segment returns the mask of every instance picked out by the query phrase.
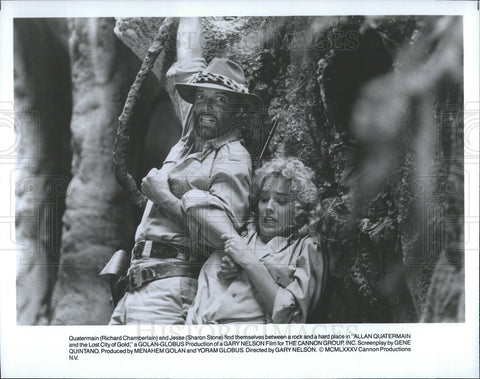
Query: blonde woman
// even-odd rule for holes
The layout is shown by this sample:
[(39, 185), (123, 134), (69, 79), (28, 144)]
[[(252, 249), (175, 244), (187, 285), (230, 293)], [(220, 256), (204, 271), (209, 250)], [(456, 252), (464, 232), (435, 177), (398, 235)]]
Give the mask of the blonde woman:
[(187, 323), (200, 324), (223, 323), (305, 323), (310, 312), (317, 307), (325, 285), (327, 262), (314, 238), (308, 235), (309, 214), (317, 199), (317, 191), (312, 181), (313, 172), (296, 158), (282, 158), (268, 162), (256, 171), (253, 181), (252, 198), (253, 220), (243, 235), (222, 235), (225, 243), (223, 252), (218, 251), (212, 254), (200, 271), (198, 291), (194, 302), (187, 315)]

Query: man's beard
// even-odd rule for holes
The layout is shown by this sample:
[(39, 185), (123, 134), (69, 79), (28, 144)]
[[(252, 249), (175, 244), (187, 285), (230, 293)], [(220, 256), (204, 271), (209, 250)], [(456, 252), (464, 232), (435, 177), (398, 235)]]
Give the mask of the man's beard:
[(196, 136), (207, 140), (225, 136), (230, 133), (242, 130), (242, 119), (240, 118), (238, 113), (232, 112), (226, 112), (220, 116), (216, 114), (207, 112), (203, 112), (197, 115), (194, 115), (194, 120), (193, 131)]
[(193, 128), (196, 136), (205, 139), (212, 139), (217, 137), (219, 126), (219, 121), (218, 117), (214, 114), (206, 112), (203, 112), (195, 116)]

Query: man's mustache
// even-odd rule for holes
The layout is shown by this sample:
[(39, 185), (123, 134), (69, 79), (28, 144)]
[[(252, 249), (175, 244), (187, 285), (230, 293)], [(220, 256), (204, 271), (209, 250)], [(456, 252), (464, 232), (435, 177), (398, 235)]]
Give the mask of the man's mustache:
[(203, 118), (201, 117), (210, 118), (215, 118), (213, 119), (218, 120), (218, 118), (215, 114), (206, 112), (201, 112), (203, 113), (199, 114), (198, 118)]

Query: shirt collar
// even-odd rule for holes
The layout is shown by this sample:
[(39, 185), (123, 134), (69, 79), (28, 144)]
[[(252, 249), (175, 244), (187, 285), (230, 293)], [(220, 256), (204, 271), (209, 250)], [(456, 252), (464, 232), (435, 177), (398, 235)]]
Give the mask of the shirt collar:
[[(279, 236), (273, 237), (265, 246), (269, 253), (272, 254), (278, 253), (286, 249), (292, 242), (292, 235), (287, 237)], [(255, 241), (255, 239), (260, 237), (257, 231), (249, 225), (247, 240), (249, 244), (252, 240)]]
[[(205, 156), (212, 151), (217, 150), (226, 144), (234, 141), (238, 141), (242, 139), (241, 132), (238, 128), (227, 134), (211, 140), (206, 141), (201, 154), (203, 158)], [(182, 139), (184, 139), (184, 151), (187, 156), (193, 145), (193, 140), (194, 136), (193, 131), (193, 124), (194, 120), (193, 113), (193, 107), (191, 107), (188, 114), (186, 124), (186, 129), (185, 127)]]
[[(239, 129), (235, 129), (235, 130), (227, 134), (211, 140), (206, 141), (201, 152), (200, 156), (203, 158), (211, 152), (219, 149), (226, 144), (236, 141), (241, 140), (241, 133)], [(193, 133), (193, 129), (191, 128), (188, 133), (189, 134), (185, 137), (185, 155), (188, 155), (193, 145), (193, 140), (194, 136)]]
[(204, 153), (210, 152), (210, 151), (219, 149), (220, 148), (226, 144), (231, 142), (240, 140), (241, 138), (241, 134), (239, 129), (235, 129), (235, 130), (229, 133), (218, 138), (206, 141), (203, 150)]
[(274, 236), (266, 245), (269, 249), (275, 253), (277, 253), (284, 250), (289, 244), (289, 239), (288, 237), (278, 236)]

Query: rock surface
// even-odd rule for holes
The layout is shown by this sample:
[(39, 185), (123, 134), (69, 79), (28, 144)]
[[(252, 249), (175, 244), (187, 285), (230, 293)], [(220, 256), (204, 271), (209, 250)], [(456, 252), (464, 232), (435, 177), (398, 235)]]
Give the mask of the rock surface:
[[(311, 321), (344, 322), (455, 322), (464, 321), (463, 214), (463, 126), (461, 122), (463, 98), (461, 19), (453, 17), (218, 17), (202, 19), (205, 36), (204, 54), (207, 61), (216, 56), (227, 57), (239, 62), (245, 70), (250, 90), (262, 97), (268, 109), (263, 132), (267, 135), (271, 119), (278, 118), (278, 127), (267, 155), (295, 155), (314, 169), (322, 200), (316, 210), (317, 230), (330, 260), (329, 288), (323, 309), (315, 312)], [(68, 85), (59, 89), (62, 94), (71, 85), (71, 104), (63, 97), (62, 119), (38, 124), (45, 144), (55, 140), (48, 130), (54, 130), (65, 142), (70, 136), (68, 126), (71, 114), (71, 181), (68, 187), (62, 231), (57, 226), (57, 260), (60, 251), (58, 279), (32, 264), (19, 271), (19, 323), (86, 324), (106, 324), (112, 309), (108, 302), (107, 286), (96, 276), (115, 249), (131, 247), (139, 216), (116, 185), (111, 164), (111, 154), (116, 125), (128, 88), (163, 19), (116, 19), (74, 19), (62, 22), (49, 20), (36, 32), (50, 42), (57, 33), (54, 51), (62, 52)], [(169, 148), (179, 137), (180, 126), (175, 113), (175, 99), (168, 99), (163, 75), (174, 60), (174, 36), (172, 31), (171, 44), (157, 62), (143, 90), (132, 133), (131, 170), (138, 181), (153, 165), (158, 167)], [(43, 85), (35, 81), (38, 73), (27, 68), (32, 42), (18, 27), (18, 71), (32, 74), (16, 76), (16, 101), (31, 110)], [(69, 179), (70, 149), (64, 148), (28, 168), (25, 175), (40, 181), (41, 194), (49, 190), (41, 172), (47, 160)], [(17, 182), (17, 218), (21, 225), (17, 233), (28, 243), (38, 243), (28, 221), (33, 211), (28, 191)], [(50, 62), (40, 74), (45, 78), (57, 78), (60, 74)], [(39, 322), (43, 304), (52, 311)], [(27, 300), (26, 293), (35, 286), (35, 299)], [(33, 148), (27, 136), (26, 152)], [(37, 28), (36, 23), (27, 23), (28, 28)], [(54, 299), (49, 299), (55, 281)], [(39, 90), (27, 93), (31, 87)]]
[[(263, 98), (270, 116), (279, 118), (278, 129), (270, 149), (270, 155), (296, 155), (315, 169), (322, 200), (318, 211), (320, 232), (331, 260), (332, 290), (327, 320), (333, 322), (414, 322), (421, 319), (452, 321), (451, 313), (461, 318), (463, 304), (458, 288), (462, 288), (462, 252), (458, 251), (463, 242), (462, 226), (447, 223), (446, 218), (463, 219), (463, 177), (462, 150), (457, 136), (463, 136), (462, 127), (455, 118), (459, 112), (448, 112), (448, 104), (462, 104), (462, 75), (461, 22), (458, 18), (372, 17), (245, 17), (202, 18), (206, 61), (214, 57), (227, 57), (241, 63), (249, 80), (249, 88)], [(122, 19), (116, 23), (122, 27), (121, 39), (142, 59), (147, 47), (135, 38), (127, 39), (122, 36), (153, 36), (161, 20), (148, 20)], [(456, 285), (451, 287), (454, 311), (426, 305), (436, 298), (435, 291), (447, 291), (436, 279), (446, 270)], [(447, 269), (437, 268), (440, 255), (445, 253), (452, 258)], [(458, 250), (446, 253), (454, 245)], [(146, 30), (145, 25), (151, 25), (151, 33)]]

